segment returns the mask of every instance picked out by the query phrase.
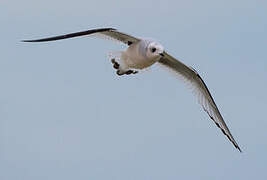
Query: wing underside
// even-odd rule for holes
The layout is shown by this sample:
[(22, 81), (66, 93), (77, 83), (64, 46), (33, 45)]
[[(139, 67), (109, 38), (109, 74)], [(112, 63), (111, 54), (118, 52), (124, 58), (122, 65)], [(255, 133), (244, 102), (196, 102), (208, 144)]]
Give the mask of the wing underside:
[(97, 29), (94, 29), (83, 31), (72, 33), (56, 36), (45, 38), (30, 40), (23, 40), (23, 42), (44, 42), (60, 40), (77, 37), (81, 36), (98, 35), (96, 34), (107, 36), (109, 40), (109, 38), (113, 40), (119, 41), (127, 45), (129, 45), (135, 42), (136, 42), (140, 40), (137, 38), (124, 33), (120, 32), (113, 28), (101, 28)]
[(159, 63), (174, 72), (187, 84), (191, 87), (195, 95), (197, 96), (199, 104), (203, 107), (204, 111), (206, 111), (211, 119), (212, 119), (218, 128), (220, 128), (224, 135), (228, 136), (227, 137), (237, 149), (241, 152), (241, 150), (230, 132), (230, 131), (227, 126), (223, 119), (223, 118), (218, 109), (213, 98), (212, 97), (206, 85), (203, 80), (197, 72), (196, 70), (187, 66), (181, 62), (177, 60), (165, 52), (164, 53), (164, 57), (159, 60)]

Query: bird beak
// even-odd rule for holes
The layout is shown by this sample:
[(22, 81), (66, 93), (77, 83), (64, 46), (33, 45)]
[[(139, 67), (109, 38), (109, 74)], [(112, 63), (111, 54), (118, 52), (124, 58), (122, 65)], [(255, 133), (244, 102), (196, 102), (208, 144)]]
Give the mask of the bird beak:
[(158, 54), (162, 57), (164, 57), (164, 54), (162, 53)]

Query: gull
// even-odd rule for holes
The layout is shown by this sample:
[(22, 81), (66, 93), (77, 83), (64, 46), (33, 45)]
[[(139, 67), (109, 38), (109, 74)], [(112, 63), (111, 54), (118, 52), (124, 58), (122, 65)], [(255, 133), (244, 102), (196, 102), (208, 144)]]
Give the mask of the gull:
[(156, 63), (160, 64), (168, 68), (182, 79), (185, 83), (190, 85), (198, 99), (199, 104), (203, 107), (204, 111), (208, 114), (211, 119), (222, 132), (232, 143), (240, 152), (242, 152), (240, 148), (234, 138), (230, 132), (211, 94), (203, 80), (195, 69), (191, 67), (186, 65), (177, 59), (168, 54), (160, 43), (151, 39), (144, 39), (135, 37), (119, 31), (113, 28), (100, 28), (94, 29), (73, 33), (46, 38), (30, 40), (23, 40), (23, 42), (43, 42), (59, 40), (81, 36), (90, 35), (100, 35), (105, 37), (108, 39), (118, 41), (129, 46), (125, 51), (112, 52), (110, 55), (111, 62), (116, 70), (117, 75), (121, 76), (124, 75), (136, 74), (140, 70), (147, 68)]

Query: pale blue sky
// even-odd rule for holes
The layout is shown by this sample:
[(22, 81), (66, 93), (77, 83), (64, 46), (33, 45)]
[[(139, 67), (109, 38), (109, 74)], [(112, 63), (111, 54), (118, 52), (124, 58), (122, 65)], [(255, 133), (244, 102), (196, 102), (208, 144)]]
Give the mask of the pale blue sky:
[[(267, 145), (267, 121), (265, 113), (267, 106), (267, 35), (267, 1), (254, 0), (218, 1), (211, 0), (155, 1), (129, 1), (79, 0), (75, 1), (51, 0), (26, 0), (22, 1), (2, 0), (0, 4), (1, 39), (0, 48), (0, 179), (7, 180), (60, 180), (83, 179), (106, 180), (141, 180), (204, 179), (208, 180), (241, 179), (245, 180), (256, 179), (266, 179)], [(87, 37), (47, 43), (32, 44), (19, 42), (23, 39), (44, 37), (101, 27), (112, 27), (139, 37), (151, 37), (160, 41), (169, 53), (198, 70), (208, 86), (232, 133), (244, 152), (239, 153), (209, 118), (198, 104), (195, 98), (182, 83), (168, 73), (156, 66), (146, 72), (131, 76), (118, 77), (106, 55), (109, 51), (122, 49), (126, 47), (108, 41)]]

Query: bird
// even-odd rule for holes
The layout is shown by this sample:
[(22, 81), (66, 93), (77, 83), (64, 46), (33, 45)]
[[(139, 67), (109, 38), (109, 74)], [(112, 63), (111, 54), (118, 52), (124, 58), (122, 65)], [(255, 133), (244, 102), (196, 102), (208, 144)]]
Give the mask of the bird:
[(230, 141), (236, 149), (242, 152), (241, 148), (239, 146), (232, 135), (223, 118), (207, 86), (197, 71), (193, 68), (184, 64), (184, 63), (177, 59), (167, 53), (162, 45), (158, 42), (152, 39), (148, 38), (138, 38), (128, 34), (121, 32), (114, 28), (97, 28), (93, 29), (61, 35), (45, 38), (29, 40), (22, 40), (22, 42), (44, 42), (60, 40), (82, 36), (98, 35), (106, 37), (108, 39), (118, 41), (128, 46), (126, 50), (122, 51), (112, 52), (109, 56), (114, 69), (116, 70), (116, 74), (120, 76), (125, 75), (135, 74), (139, 71), (147, 68), (151, 66), (156, 63), (166, 67), (173, 72), (185, 82), (185, 83), (190, 85), (193, 89), (193, 91), (196, 95), (199, 103), (210, 118), (222, 132)]

